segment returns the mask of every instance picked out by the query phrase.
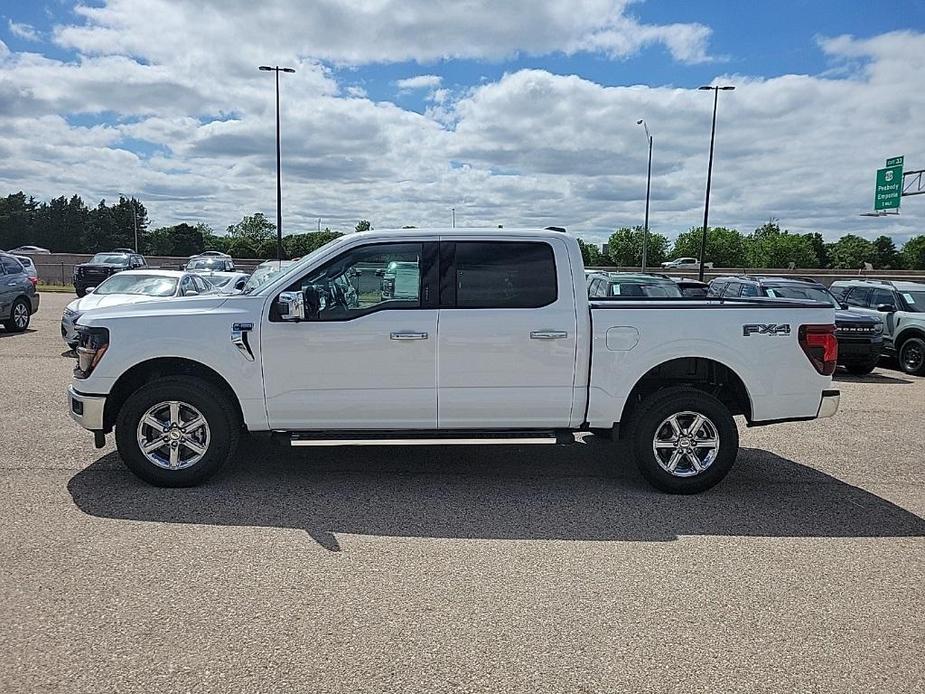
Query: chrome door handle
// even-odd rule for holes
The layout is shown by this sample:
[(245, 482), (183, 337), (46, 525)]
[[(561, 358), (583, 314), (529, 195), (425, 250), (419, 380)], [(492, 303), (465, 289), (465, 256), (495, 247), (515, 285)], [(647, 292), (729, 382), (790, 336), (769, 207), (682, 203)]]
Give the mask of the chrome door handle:
[(18, 282), (14, 280), (7, 283), (7, 286), (14, 286), (18, 285)]
[(568, 333), (566, 331), (544, 330), (540, 330), (536, 331), (532, 331), (530, 334), (530, 339), (540, 339), (544, 340), (557, 339), (563, 339), (568, 337)]
[(428, 339), (428, 332), (393, 332), (389, 334), (391, 340), (423, 340)]

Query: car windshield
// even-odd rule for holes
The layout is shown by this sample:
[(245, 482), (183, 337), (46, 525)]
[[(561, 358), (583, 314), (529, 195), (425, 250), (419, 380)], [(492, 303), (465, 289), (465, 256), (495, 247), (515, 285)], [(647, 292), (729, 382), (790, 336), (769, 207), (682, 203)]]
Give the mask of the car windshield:
[(681, 297), (682, 293), (675, 283), (667, 283), (611, 282), (609, 288), (608, 296), (631, 297)]
[(232, 275), (226, 276), (217, 276), (213, 275), (208, 277), (208, 281), (212, 284), (211, 285), (217, 288), (227, 286), (233, 282), (237, 280), (237, 276)]
[(170, 276), (146, 275), (132, 275), (120, 273), (112, 276), (98, 286), (93, 294), (100, 295), (113, 295), (118, 294), (141, 295), (156, 297), (168, 297), (174, 295), (177, 285), (177, 278)]
[(925, 290), (909, 291), (900, 290), (900, 293), (904, 300), (907, 306), (907, 310), (911, 312), (925, 312)]
[(98, 253), (91, 259), (90, 263), (95, 264), (128, 265), (128, 257), (120, 254), (104, 253)]
[(187, 269), (193, 270), (208, 269), (217, 269), (224, 268), (226, 259), (219, 257), (207, 257), (205, 258), (199, 258), (191, 260), (187, 265)]
[(838, 307), (839, 305), (829, 291), (821, 287), (809, 285), (789, 285), (785, 286), (775, 286), (766, 288), (767, 296), (777, 298), (798, 299), (816, 301), (825, 303), (831, 306)]
[(252, 292), (283, 271), (287, 270), (295, 261), (273, 261), (268, 264), (259, 266), (254, 272), (248, 280), (242, 292), (247, 294)]

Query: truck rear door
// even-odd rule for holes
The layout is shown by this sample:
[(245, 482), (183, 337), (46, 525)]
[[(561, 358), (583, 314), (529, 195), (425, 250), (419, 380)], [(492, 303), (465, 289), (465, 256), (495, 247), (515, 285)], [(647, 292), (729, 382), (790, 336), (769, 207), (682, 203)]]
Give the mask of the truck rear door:
[(537, 428), (569, 426), (575, 376), (577, 324), (574, 289), (565, 243), (556, 239), (528, 239), (487, 237), (477, 240), (453, 240), (451, 236), (440, 242), (440, 304), (438, 334), (438, 428)]

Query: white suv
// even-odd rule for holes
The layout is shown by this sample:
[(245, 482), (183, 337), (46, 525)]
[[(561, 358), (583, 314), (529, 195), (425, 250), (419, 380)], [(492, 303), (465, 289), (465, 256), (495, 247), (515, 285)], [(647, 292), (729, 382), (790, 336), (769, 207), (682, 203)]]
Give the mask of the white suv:
[(912, 375), (925, 376), (925, 283), (860, 279), (835, 281), (829, 289), (850, 310), (879, 317), (884, 326), (884, 353), (896, 356), (903, 371)]

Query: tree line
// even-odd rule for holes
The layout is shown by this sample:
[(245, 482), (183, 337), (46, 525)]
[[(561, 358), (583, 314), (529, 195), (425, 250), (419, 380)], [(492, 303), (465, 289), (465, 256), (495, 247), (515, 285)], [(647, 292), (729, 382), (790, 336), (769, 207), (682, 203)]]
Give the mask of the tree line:
[[(725, 227), (709, 227), (705, 259), (718, 268), (788, 268), (792, 262), (795, 268), (861, 269), (867, 262), (877, 269), (906, 269), (925, 270), (925, 235), (917, 235), (898, 249), (892, 239), (883, 235), (872, 241), (850, 233), (828, 244), (819, 233), (796, 234), (782, 229), (774, 218), (747, 234)], [(591, 266), (641, 267), (644, 231), (641, 226), (618, 228), (609, 238), (605, 253), (595, 245), (580, 241), (585, 264)], [(650, 231), (647, 248), (647, 265), (656, 267), (663, 261), (681, 257), (700, 257), (702, 227), (692, 227), (670, 243), (666, 236)]]
[[(134, 248), (136, 224), (140, 250), (143, 254), (185, 257), (213, 249), (241, 258), (276, 258), (276, 225), (259, 212), (228, 225), (221, 236), (206, 224), (180, 224), (150, 229), (147, 210), (138, 199), (120, 196), (117, 203), (100, 202), (91, 208), (77, 195), (63, 196), (44, 202), (20, 192), (0, 198), (0, 250), (35, 244), (55, 252), (94, 253), (120, 247)], [(878, 269), (925, 269), (925, 235), (915, 236), (898, 249), (890, 238), (883, 235), (872, 241), (850, 234), (828, 244), (819, 233), (796, 234), (782, 229), (774, 218), (747, 235), (726, 227), (709, 228), (706, 260), (722, 268), (787, 268), (792, 262), (796, 268), (860, 269), (866, 262)], [(609, 238), (606, 255), (596, 246), (579, 240), (586, 266), (641, 266), (643, 231), (639, 226), (618, 228)], [(701, 227), (692, 227), (670, 243), (666, 236), (650, 231), (646, 263), (653, 266), (675, 257), (700, 257)], [(283, 254), (290, 258), (302, 256), (343, 233), (326, 228), (322, 231), (286, 235), (283, 239)], [(371, 228), (369, 220), (361, 220), (353, 229), (360, 232)]]
[[(182, 224), (150, 228), (146, 207), (137, 199), (120, 196), (119, 201), (111, 204), (102, 199), (95, 207), (88, 207), (78, 195), (60, 197), (44, 202), (20, 192), (0, 198), (0, 249), (10, 249), (22, 245), (33, 245), (64, 253), (95, 253), (121, 247), (135, 248), (136, 226), (139, 252), (150, 255), (187, 257), (208, 250), (222, 251), (239, 258), (276, 258), (276, 225), (260, 212), (246, 216), (226, 228), (224, 235), (216, 234), (213, 228), (205, 224)], [(288, 258), (301, 257), (343, 233), (326, 228), (322, 231), (288, 235), (283, 237), (283, 253)], [(362, 220), (354, 227), (355, 232), (371, 229), (369, 221)]]

